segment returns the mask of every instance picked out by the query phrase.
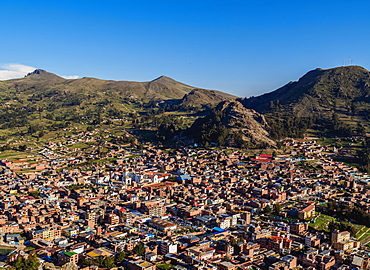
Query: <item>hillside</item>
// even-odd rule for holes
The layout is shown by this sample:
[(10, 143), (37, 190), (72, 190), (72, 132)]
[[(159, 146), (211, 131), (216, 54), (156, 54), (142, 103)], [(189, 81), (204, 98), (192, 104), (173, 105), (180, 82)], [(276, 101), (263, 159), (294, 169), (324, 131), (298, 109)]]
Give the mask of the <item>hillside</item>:
[(99, 79), (86, 77), (79, 79), (68, 80), (43, 70), (38, 69), (23, 78), (0, 82), (0, 86), (4, 95), (8, 95), (8, 99), (11, 99), (13, 94), (19, 98), (28, 99), (31, 97), (38, 99), (51, 98), (56, 100), (61, 96), (68, 96), (69, 98), (82, 99), (88, 102), (92, 98), (107, 98), (113, 101), (133, 100), (146, 102), (152, 100), (178, 100), (178, 103), (184, 106), (193, 106), (195, 107), (207, 104), (215, 105), (226, 99), (235, 98), (237, 97), (220, 91), (201, 89), (196, 88), (174, 80), (165, 76), (161, 76), (151, 81), (147, 82), (117, 81)]
[(321, 117), (329, 117), (332, 112), (340, 113), (343, 117), (353, 115), (353, 114), (359, 117), (367, 115), (370, 111), (370, 72), (363, 68), (358, 66), (345, 66), (326, 70), (320, 69), (316, 69), (309, 72), (295, 82), (291, 82), (276, 90), (266, 94), (256, 97), (248, 98), (240, 101), (248, 108), (252, 108), (261, 113), (269, 113), (279, 111), (284, 115), (290, 116), (293, 114), (299, 117), (306, 117), (314, 115)]
[(185, 94), (181, 101), (181, 106), (186, 107), (199, 107), (204, 106), (213, 107), (219, 103), (225, 100), (230, 99), (234, 99), (238, 97), (219, 91), (212, 90), (198, 89), (194, 89), (189, 93)]
[[(65, 129), (91, 130), (98, 127), (113, 131), (117, 136), (125, 130), (133, 131), (137, 136), (150, 141), (156, 140), (163, 143), (171, 139), (175, 139), (188, 131), (190, 135), (203, 142), (242, 147), (275, 146), (274, 140), (288, 137), (303, 137), (308, 129), (320, 136), (363, 134), (370, 129), (369, 121), (370, 117), (370, 72), (359, 66), (348, 66), (324, 70), (317, 69), (310, 71), (297, 81), (288, 84), (272, 92), (257, 97), (235, 100), (235, 96), (215, 90), (198, 89), (164, 76), (148, 82), (113, 81), (86, 77), (72, 80), (63, 78), (43, 70), (36, 70), (23, 78), (4, 81), (0, 81), (0, 127), (0, 142), (7, 143), (17, 137), (40, 139), (45, 138), (46, 134), (50, 137)], [(202, 116), (206, 118), (197, 119)]]
[(119, 134), (121, 129), (144, 130), (159, 137), (158, 128), (172, 127), (184, 129), (190, 126), (196, 118), (193, 114), (205, 108), (213, 107), (226, 98), (233, 98), (235, 97), (219, 91), (200, 89), (175, 81), (171, 78), (163, 76), (148, 82), (116, 81), (84, 77), (80, 79), (66, 79), (38, 68), (23, 78), (4, 81), (0, 81), (0, 103), (4, 106), (0, 106), (0, 141), (18, 137), (37, 138), (43, 138), (45, 134), (52, 134), (66, 128), (77, 128), (82, 130), (91, 129), (104, 125), (108, 129), (115, 129)]

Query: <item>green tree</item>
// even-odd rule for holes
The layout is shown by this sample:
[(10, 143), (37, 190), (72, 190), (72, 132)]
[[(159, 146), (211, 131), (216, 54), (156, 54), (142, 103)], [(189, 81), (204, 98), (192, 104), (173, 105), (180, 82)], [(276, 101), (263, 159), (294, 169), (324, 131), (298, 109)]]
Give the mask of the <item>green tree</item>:
[(86, 259), (82, 261), (81, 266), (83, 267), (87, 267), (93, 265), (94, 265), (94, 260), (90, 258), (86, 258)]
[(110, 269), (111, 268), (115, 267), (114, 261), (114, 257), (107, 257), (103, 259), (100, 265), (103, 267)]
[(39, 197), (39, 193), (41, 192), (37, 191), (32, 191), (28, 193), (28, 195), (34, 197), (36, 199), (40, 198)]
[(25, 259), (21, 256), (20, 256), (13, 262), (10, 264), (12, 265), (14, 270), (36, 270), (39, 268), (40, 264), (40, 262), (36, 254), (30, 254), (27, 259)]
[(31, 254), (27, 259), (25, 264), (26, 268), (24, 269), (33, 270), (37, 270), (39, 268), (40, 264), (40, 262), (37, 256), (35, 255), (37, 254)]
[(26, 151), (27, 147), (26, 145), (20, 145), (19, 147), (19, 151), (23, 151), (22, 152)]
[(140, 243), (136, 245), (133, 250), (134, 253), (140, 256), (144, 254), (145, 252), (145, 247), (143, 243)]
[(280, 213), (282, 209), (282, 207), (280, 203), (275, 203), (273, 206), (273, 213), (277, 215), (280, 214)]
[(350, 235), (355, 235), (356, 232), (354, 227), (349, 224), (342, 222), (335, 222), (331, 221), (328, 225), (328, 227), (331, 232), (335, 230), (344, 231), (348, 231), (352, 234)]
[(270, 206), (268, 204), (264, 209), (264, 213), (267, 214), (271, 214), (272, 210)]
[(230, 242), (230, 245), (235, 247), (236, 245), (237, 247), (238, 241), (238, 240), (234, 238), (232, 238)]
[(122, 262), (125, 258), (126, 257), (126, 253), (124, 252), (120, 252), (116, 254), (115, 257), (115, 262), (118, 263)]
[(12, 263), (10, 264), (13, 266), (14, 270), (19, 270), (26, 269), (25, 266), (25, 259), (21, 256), (20, 256)]
[(223, 259), (223, 261), (229, 262), (231, 260), (229, 256), (224, 256)]

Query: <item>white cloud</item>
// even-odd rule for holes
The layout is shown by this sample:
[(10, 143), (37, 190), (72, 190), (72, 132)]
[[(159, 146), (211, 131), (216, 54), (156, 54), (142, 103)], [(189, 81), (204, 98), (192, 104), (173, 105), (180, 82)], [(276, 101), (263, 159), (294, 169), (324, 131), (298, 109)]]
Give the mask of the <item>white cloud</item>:
[(66, 79), (77, 79), (80, 77), (77, 75), (74, 75), (70, 76), (60, 76)]
[[(20, 64), (0, 64), (0, 80), (6, 80), (18, 78), (21, 78), (25, 76), (29, 73), (34, 71), (37, 68)], [(58, 75), (66, 79), (76, 79), (80, 77), (78, 75), (66, 76)]]
[(18, 64), (0, 64), (0, 80), (6, 80), (11, 79), (24, 77), (26, 75), (30, 72), (34, 71), (36, 68), (29, 66)]

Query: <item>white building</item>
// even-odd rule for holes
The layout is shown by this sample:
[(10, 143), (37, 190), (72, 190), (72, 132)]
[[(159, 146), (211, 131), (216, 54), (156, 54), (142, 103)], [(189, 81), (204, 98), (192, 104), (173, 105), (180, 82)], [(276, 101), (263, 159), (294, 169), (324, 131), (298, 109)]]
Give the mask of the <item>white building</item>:
[(169, 253), (172, 254), (177, 254), (178, 249), (178, 245), (175, 243), (168, 241), (162, 241), (159, 245), (159, 252), (164, 255)]

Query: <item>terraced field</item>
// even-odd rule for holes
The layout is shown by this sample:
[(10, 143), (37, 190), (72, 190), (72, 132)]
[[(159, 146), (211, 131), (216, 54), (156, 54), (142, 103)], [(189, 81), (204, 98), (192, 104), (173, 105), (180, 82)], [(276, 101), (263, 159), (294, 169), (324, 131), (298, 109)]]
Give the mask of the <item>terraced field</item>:
[(363, 226), (360, 231), (358, 231), (357, 235), (356, 233), (356, 238), (360, 241), (362, 245), (366, 245), (370, 243), (370, 228)]

